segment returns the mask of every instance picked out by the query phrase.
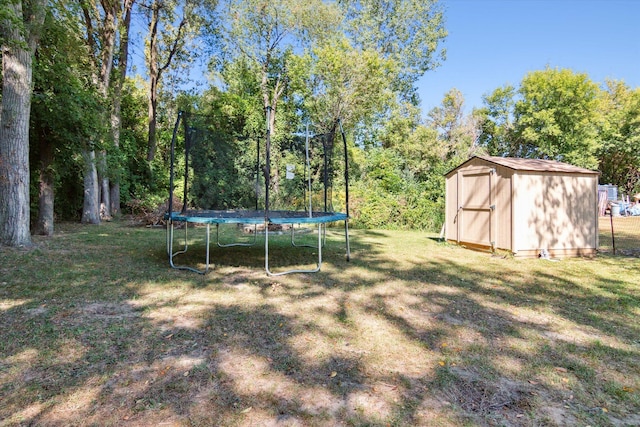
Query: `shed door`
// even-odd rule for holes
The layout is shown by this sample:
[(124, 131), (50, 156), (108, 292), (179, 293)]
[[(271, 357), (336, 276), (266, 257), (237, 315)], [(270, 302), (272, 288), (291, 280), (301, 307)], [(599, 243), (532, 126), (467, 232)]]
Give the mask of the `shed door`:
[(460, 242), (495, 248), (496, 238), (495, 192), (495, 169), (486, 168), (462, 171), (459, 190), (458, 237)]

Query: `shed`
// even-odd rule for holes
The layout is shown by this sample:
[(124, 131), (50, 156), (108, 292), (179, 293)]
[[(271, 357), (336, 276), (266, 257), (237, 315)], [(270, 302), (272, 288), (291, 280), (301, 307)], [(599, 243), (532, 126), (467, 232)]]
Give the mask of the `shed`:
[(598, 225), (597, 196), (598, 172), (551, 160), (474, 156), (446, 174), (446, 199), (445, 232), (446, 240), (477, 249), (506, 250), (519, 257), (534, 257), (548, 255), (552, 257), (594, 256), (598, 246)]

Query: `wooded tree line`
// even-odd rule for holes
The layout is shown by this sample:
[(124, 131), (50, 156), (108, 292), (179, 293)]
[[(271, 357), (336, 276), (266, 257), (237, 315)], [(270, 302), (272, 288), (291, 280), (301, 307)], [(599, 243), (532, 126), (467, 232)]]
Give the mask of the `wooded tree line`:
[[(53, 234), (55, 219), (74, 219), (93, 224), (142, 206), (151, 209), (167, 201), (169, 174), (169, 142), (178, 109), (206, 115), (226, 135), (260, 135), (265, 126), (265, 110), (272, 113), (267, 119), (276, 141), (298, 120), (309, 120), (334, 143), (341, 119), (349, 136), (352, 217), (354, 224), (369, 227), (398, 227), (437, 230), (443, 221), (444, 173), (475, 153), (554, 159), (602, 171), (601, 182), (619, 185), (626, 192), (640, 191), (640, 88), (631, 88), (620, 81), (592, 82), (587, 75), (550, 67), (525, 75), (519, 87), (505, 86), (485, 95), (483, 107), (466, 113), (462, 94), (454, 88), (444, 95), (441, 105), (422, 115), (415, 87), (417, 80), (444, 61), (445, 20), (441, 6), (434, 0), (308, 0), (98, 0), (17, 0), (0, 6), (0, 35), (2, 43), (2, 103), (0, 121), (0, 244), (13, 246), (30, 245), (30, 233)], [(207, 69), (209, 85), (202, 88), (189, 81), (188, 70)], [(137, 63), (132, 65), (132, 46), (137, 50)]]

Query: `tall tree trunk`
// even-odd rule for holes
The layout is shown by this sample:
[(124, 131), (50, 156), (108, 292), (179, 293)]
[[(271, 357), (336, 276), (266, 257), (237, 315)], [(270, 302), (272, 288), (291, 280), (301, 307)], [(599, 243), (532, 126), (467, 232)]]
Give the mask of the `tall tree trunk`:
[(153, 74), (153, 70), (151, 70), (148, 110), (148, 146), (147, 161), (151, 162), (155, 158), (155, 154), (157, 146), (156, 134), (157, 118), (157, 74)]
[[(106, 99), (108, 98), (109, 88), (113, 66), (113, 61), (117, 31), (116, 22), (116, 18), (118, 7), (118, 2), (109, 3), (104, 2), (105, 14), (103, 26), (103, 44), (102, 57), (100, 75), (100, 86), (102, 95)], [(106, 219), (111, 219), (110, 187), (107, 160), (107, 154), (106, 150), (101, 150), (97, 155), (99, 175), (100, 195), (101, 201), (99, 211), (100, 217)]]
[(152, 11), (149, 29), (149, 44), (148, 61), (150, 84), (149, 88), (148, 111), (148, 144), (147, 161), (152, 161), (155, 157), (157, 146), (156, 130), (157, 126), (157, 94), (162, 75), (170, 66), (176, 54), (183, 48), (185, 35), (188, 27), (188, 21), (192, 11), (187, 11), (189, 2), (181, 9), (183, 14), (172, 41), (163, 46), (162, 51), (167, 53), (163, 64), (160, 64), (160, 58), (158, 44), (158, 28), (160, 24), (160, 11), (164, 8), (169, 7), (167, 3), (159, 0), (154, 0), (151, 9)]
[(98, 165), (100, 189), (100, 218), (106, 220), (111, 220), (110, 184), (110, 180), (108, 175), (107, 152), (103, 150), (98, 153)]
[(40, 165), (39, 178), (39, 201), (38, 218), (36, 223), (34, 232), (39, 235), (52, 236), (54, 233), (54, 181), (55, 177), (52, 167), (54, 159), (54, 155), (53, 144), (47, 142), (46, 139), (41, 137), (39, 143), (39, 161)]
[[(95, 55), (90, 55), (90, 59), (94, 62), (94, 82), (105, 100), (108, 99), (109, 88), (117, 33), (116, 22), (119, 6), (119, 1), (101, 1), (102, 12), (94, 16), (95, 9), (90, 9), (88, 4), (82, 4), (82, 8), (87, 32), (86, 41), (89, 48)], [(85, 163), (84, 190), (84, 195), (82, 223), (99, 224), (101, 215), (100, 204), (100, 196), (102, 195), (105, 216), (110, 217), (109, 184), (105, 151), (99, 152), (97, 157), (95, 150), (85, 149), (83, 153), (83, 159)], [(93, 19), (101, 20), (99, 27), (94, 30)], [(98, 178), (98, 165), (101, 169), (101, 174)]]
[[(114, 146), (117, 150), (119, 146), (121, 127), (121, 104), (122, 88), (126, 78), (128, 58), (129, 35), (131, 22), (131, 14), (133, 5), (136, 0), (125, 0), (124, 7), (124, 15), (120, 31), (120, 41), (118, 57), (118, 72), (113, 83), (113, 106), (111, 120), (111, 127)], [(112, 215), (117, 216), (121, 215), (120, 186), (120, 179), (121, 175), (118, 172), (111, 181), (110, 193), (111, 211)]]
[(120, 188), (120, 183), (119, 178), (111, 180), (110, 190), (111, 212), (112, 216), (118, 217), (121, 215), (121, 211)]
[(99, 199), (99, 190), (98, 175), (96, 165), (96, 155), (94, 150), (83, 150), (82, 154), (84, 162), (84, 197), (82, 219), (81, 218), (82, 223), (91, 224), (100, 224)]
[[(267, 59), (262, 68), (261, 85), (261, 89), (265, 111), (269, 111), (268, 122), (272, 147), (275, 148), (274, 143), (276, 132), (275, 127), (277, 106), (280, 98), (285, 88), (284, 82), (278, 77), (275, 82), (274, 89), (271, 91), (268, 86), (268, 68), (270, 55), (267, 55)], [(270, 177), (272, 187), (276, 195), (279, 192), (280, 180), (279, 168), (277, 166), (271, 168), (272, 177)], [(278, 150), (272, 150), (271, 155), (272, 164), (277, 165), (279, 162)]]
[[(0, 31), (3, 35), (2, 54), (2, 102), (0, 108), (0, 244), (14, 247), (31, 246), (29, 190), (30, 181), (29, 162), (29, 124), (31, 107), (33, 54), (38, 44), (38, 32), (45, 17), (44, 0), (30, 3), (32, 10), (23, 10), (22, 1), (8, 2), (4, 7), (10, 18), (5, 17), (0, 23)], [(16, 23), (17, 19), (24, 20), (24, 34)]]
[[(0, 244), (17, 247), (18, 246), (31, 246), (30, 227), (29, 182), (30, 177), (29, 168), (29, 127), (32, 73), (32, 56), (28, 50), (14, 46), (3, 46), (2, 71), (3, 75), (2, 96), (2, 110), (0, 121)], [(13, 33), (19, 33), (16, 28)], [(14, 35), (14, 40), (20, 39)]]
[(147, 161), (151, 161), (155, 158), (156, 147), (157, 99), (158, 82), (160, 77), (160, 72), (158, 62), (158, 57), (157, 36), (159, 21), (159, 16), (161, 5), (154, 1), (152, 8), (152, 13), (149, 31), (149, 76), (150, 80), (148, 106), (148, 146)]

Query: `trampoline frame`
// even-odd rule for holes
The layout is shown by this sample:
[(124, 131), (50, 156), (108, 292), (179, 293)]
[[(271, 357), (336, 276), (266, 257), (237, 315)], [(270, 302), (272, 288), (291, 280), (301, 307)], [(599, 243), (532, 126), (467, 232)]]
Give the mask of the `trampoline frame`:
[[(258, 210), (258, 203), (256, 198), (256, 210), (224, 210), (192, 211), (186, 210), (186, 189), (182, 212), (172, 212), (174, 183), (175, 143), (180, 121), (185, 113), (180, 111), (173, 132), (171, 151), (170, 189), (168, 211), (165, 215), (166, 223), (166, 240), (169, 263), (172, 268), (206, 274), (210, 269), (211, 224), (216, 224), (216, 246), (223, 248), (237, 246), (254, 246), (257, 241), (257, 225), (264, 224), (265, 271), (270, 276), (278, 276), (295, 273), (314, 273), (320, 271), (322, 264), (322, 249), (326, 240), (326, 223), (344, 221), (346, 256), (346, 260), (350, 262), (350, 248), (348, 222), (349, 216), (348, 173), (348, 158), (346, 137), (340, 120), (338, 123), (344, 146), (344, 171), (346, 204), (346, 213), (334, 212), (326, 212), (327, 203), (326, 168), (326, 150), (325, 154), (325, 211), (312, 211), (311, 191), (309, 195), (309, 211), (273, 211), (269, 209), (270, 145), (270, 133), (269, 122), (270, 108), (267, 108), (265, 183), (265, 210)], [(276, 272), (271, 270), (269, 262), (269, 226), (274, 224), (283, 225), (287, 224), (291, 226), (291, 246), (296, 247), (309, 247), (318, 250), (318, 258), (315, 267), (310, 269), (292, 269)], [(188, 229), (190, 224), (206, 225), (205, 243), (206, 247), (205, 268), (201, 270), (187, 265), (176, 265), (174, 258), (188, 251)], [(249, 224), (254, 225), (253, 241), (220, 244), (219, 224)], [(317, 224), (318, 245), (296, 245), (295, 240), (295, 224)], [(184, 223), (184, 247), (174, 252), (174, 223)], [(185, 169), (185, 190), (188, 177), (188, 161), (189, 141), (184, 145), (187, 153)], [(306, 154), (306, 166), (309, 166), (309, 133), (307, 125)]]

